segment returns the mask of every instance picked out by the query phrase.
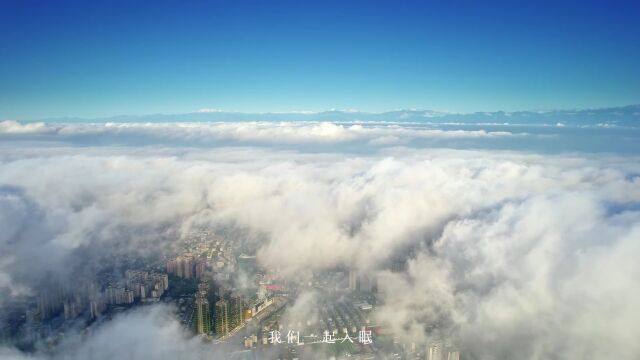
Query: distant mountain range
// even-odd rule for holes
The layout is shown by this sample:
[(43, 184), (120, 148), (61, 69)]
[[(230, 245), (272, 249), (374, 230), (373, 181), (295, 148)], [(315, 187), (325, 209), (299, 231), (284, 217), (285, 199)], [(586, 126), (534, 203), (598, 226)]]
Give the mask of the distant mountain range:
[(206, 110), (198, 112), (179, 114), (154, 114), (138, 116), (126, 115), (91, 119), (70, 117), (42, 119), (47, 122), (176, 122), (261, 121), (319, 121), (342, 122), (397, 122), (406, 123), (415, 122), (424, 123), (481, 124), (564, 125), (630, 126), (638, 126), (640, 122), (640, 104), (621, 107), (568, 110), (546, 110), (536, 111), (453, 113), (441, 112), (426, 110), (400, 110), (377, 113), (335, 110), (320, 112), (260, 113), (227, 112)]

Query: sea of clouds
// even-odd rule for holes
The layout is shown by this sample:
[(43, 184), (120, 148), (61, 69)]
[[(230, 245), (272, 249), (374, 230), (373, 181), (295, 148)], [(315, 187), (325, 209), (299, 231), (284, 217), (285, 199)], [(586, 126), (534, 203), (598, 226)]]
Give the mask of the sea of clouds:
[[(610, 151), (548, 151), (531, 138), (572, 139), (562, 128), (541, 135), (515, 130), (429, 128), (424, 126), (286, 122), (182, 123), (95, 123), (55, 124), (0, 121), (0, 306), (34, 291), (34, 286), (48, 273), (72, 280), (76, 269), (92, 270), (91, 264), (112, 247), (143, 254), (163, 246), (197, 226), (232, 226), (246, 230), (246, 237), (257, 244), (259, 261), (293, 278), (342, 265), (355, 266), (378, 277), (380, 294), (385, 304), (376, 310), (377, 320), (386, 324), (404, 341), (425, 344), (437, 338), (448, 338), (470, 359), (638, 359), (640, 351), (640, 209), (640, 154)], [(137, 358), (137, 349), (153, 349), (152, 358), (199, 358), (216, 350), (185, 335), (169, 310), (149, 307), (117, 317), (82, 340), (69, 339), (53, 354), (26, 354), (9, 347), (0, 348), (0, 358), (17, 359), (48, 357), (87, 359)], [(390, 272), (391, 261), (407, 258), (406, 272)], [(304, 302), (313, 302), (314, 294), (303, 295)]]

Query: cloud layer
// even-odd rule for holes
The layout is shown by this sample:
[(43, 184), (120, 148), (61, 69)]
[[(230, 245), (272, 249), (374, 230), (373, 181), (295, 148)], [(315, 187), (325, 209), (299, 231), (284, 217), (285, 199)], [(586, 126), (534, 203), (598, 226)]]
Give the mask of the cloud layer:
[(380, 145), (402, 144), (416, 139), (436, 139), (497, 138), (515, 135), (506, 131), (464, 130), (446, 130), (430, 128), (411, 128), (395, 125), (382, 125), (342, 124), (331, 122), (261, 122), (173, 123), (84, 123), (64, 124), (22, 123), (14, 121), (2, 121), (0, 125), (0, 134), (54, 134), (61, 137), (72, 138), (92, 136), (134, 137), (140, 139), (149, 138), (167, 141), (192, 141), (197, 142), (230, 141), (253, 143), (280, 144), (331, 143), (362, 142)]
[[(70, 278), (64, 269), (86, 266), (84, 260), (100, 256), (88, 249), (146, 252), (170, 244), (193, 225), (232, 226), (246, 230), (243, 240), (257, 243), (259, 260), (291, 277), (340, 265), (356, 266), (378, 276), (383, 305), (376, 315), (404, 341), (426, 343), (438, 337), (447, 337), (473, 359), (636, 358), (640, 351), (632, 335), (640, 332), (640, 266), (635, 260), (640, 254), (640, 164), (634, 156), (570, 154), (544, 156), (531, 152), (401, 148), (383, 148), (363, 154), (307, 151), (306, 144), (322, 141), (372, 141), (394, 133), (398, 138), (426, 136), (423, 129), (340, 126), (333, 124), (245, 124), (78, 125), (55, 128), (56, 137), (107, 131), (116, 139), (143, 134), (167, 140), (154, 147), (42, 142), (32, 143), (33, 139), (15, 140), (16, 146), (0, 148), (0, 226), (5, 230), (0, 235), (0, 284), (5, 302), (30, 292), (43, 274), (54, 272)], [(173, 146), (172, 137), (214, 137), (250, 140), (261, 146), (193, 148)], [(169, 320), (140, 333), (140, 345), (176, 330)], [(97, 332), (87, 344), (119, 338), (100, 334), (125, 326), (128, 316)], [(407, 259), (406, 272), (390, 272), (392, 260)], [(153, 309), (130, 317), (142, 323), (156, 317)], [(77, 344), (64, 349), (71, 354), (81, 354), (88, 345)], [(267, 144), (286, 142), (297, 145), (285, 150)], [(194, 345), (185, 338), (177, 347)]]

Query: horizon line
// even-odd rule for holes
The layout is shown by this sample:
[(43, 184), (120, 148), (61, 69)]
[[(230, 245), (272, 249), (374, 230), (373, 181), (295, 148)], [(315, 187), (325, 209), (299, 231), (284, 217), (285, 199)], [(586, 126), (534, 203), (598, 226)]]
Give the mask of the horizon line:
[(462, 112), (442, 110), (410, 108), (401, 108), (382, 111), (370, 111), (355, 109), (343, 109), (333, 108), (317, 111), (305, 110), (271, 111), (256, 112), (233, 110), (227, 110), (216, 108), (202, 108), (187, 112), (164, 113), (160, 112), (153, 113), (153, 112), (138, 114), (126, 114), (89, 116), (85, 117), (81, 116), (68, 115), (45, 117), (26, 119), (10, 118), (0, 119), (0, 121), (23, 121), (27, 122), (42, 121), (52, 121), (68, 119), (87, 120), (102, 120), (123, 117), (171, 116), (205, 114), (226, 114), (249, 115), (293, 115), (308, 116), (334, 112), (346, 114), (356, 114), (379, 115), (396, 112), (426, 112), (431, 113), (437, 116), (458, 115), (489, 114), (494, 114), (501, 113), (508, 114), (534, 112), (534, 113), (557, 112), (609, 110), (640, 107), (640, 102), (631, 104), (616, 106), (602, 106), (578, 108), (549, 108), (517, 110), (509, 111), (503, 110)]

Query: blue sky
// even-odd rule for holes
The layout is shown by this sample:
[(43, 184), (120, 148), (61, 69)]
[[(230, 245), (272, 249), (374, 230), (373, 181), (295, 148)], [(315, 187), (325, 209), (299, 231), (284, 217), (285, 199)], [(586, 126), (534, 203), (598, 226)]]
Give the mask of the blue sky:
[(640, 103), (640, 4), (636, 1), (567, 2), (471, 1), (424, 2), (376, 1), (100, 1), (52, 1), (0, 0), (0, 119), (32, 119), (57, 116), (107, 116), (119, 114), (180, 113), (209, 107), (244, 112), (341, 109), (354, 108), (367, 111), (413, 108), (466, 112), (475, 111), (600, 107)]

